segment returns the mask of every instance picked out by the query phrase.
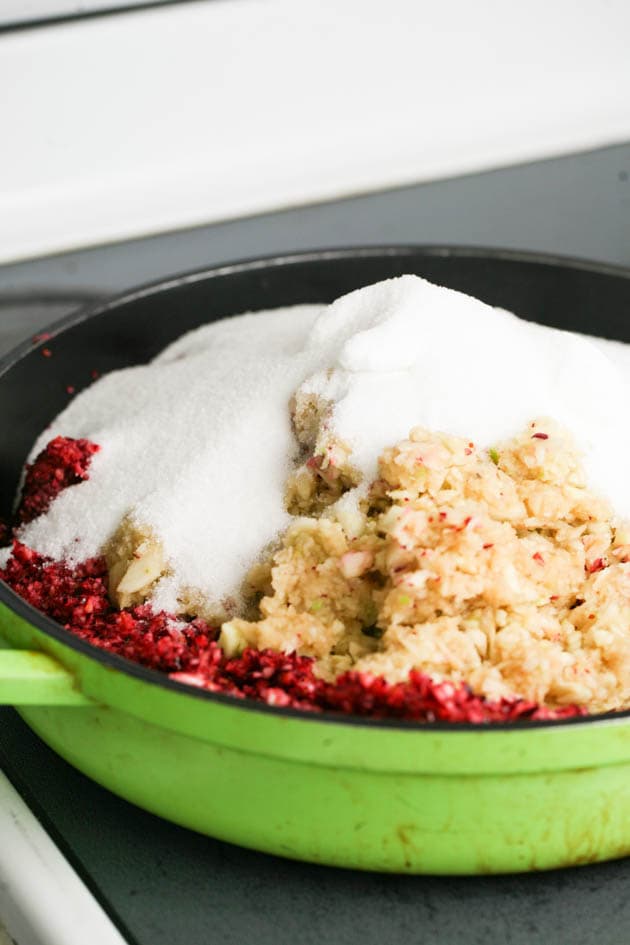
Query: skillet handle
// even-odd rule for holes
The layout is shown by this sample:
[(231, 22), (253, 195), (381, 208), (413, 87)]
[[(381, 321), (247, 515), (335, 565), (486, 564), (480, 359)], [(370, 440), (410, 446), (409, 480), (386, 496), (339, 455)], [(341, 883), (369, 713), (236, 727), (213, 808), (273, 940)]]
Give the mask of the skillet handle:
[(49, 706), (85, 706), (94, 704), (76, 687), (74, 676), (52, 658), (43, 653), (24, 650), (0, 649), (0, 705), (24, 706), (28, 705)]

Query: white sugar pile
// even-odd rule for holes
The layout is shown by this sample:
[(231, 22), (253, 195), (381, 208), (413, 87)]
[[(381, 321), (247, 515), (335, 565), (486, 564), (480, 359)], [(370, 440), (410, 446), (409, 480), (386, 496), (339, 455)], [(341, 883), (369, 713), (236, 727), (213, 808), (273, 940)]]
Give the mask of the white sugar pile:
[(407, 436), (414, 424), (472, 439), (478, 446), (487, 447), (522, 430), (534, 417), (550, 417), (574, 434), (591, 486), (610, 499), (619, 515), (630, 515), (630, 439), (623, 436), (625, 408), (629, 392), (628, 371), (618, 369), (628, 347), (609, 342), (590, 342), (586, 337), (533, 324), (467, 296), (407, 275), (345, 296), (325, 309), (314, 325), (309, 343), (329, 353), (323, 364), (336, 363), (332, 376), (324, 371), (309, 379), (302, 387), (336, 403), (334, 426), (340, 437), (353, 445), (353, 461), (362, 471), (372, 471), (381, 448)]
[(164, 545), (172, 575), (159, 583), (152, 598), (154, 605), (177, 613), (179, 590), (194, 587), (213, 603), (236, 597), (246, 571), (290, 521), (283, 504), (286, 479), (297, 452), (289, 417), (289, 400), (300, 386), (334, 402), (332, 427), (354, 450), (352, 460), (368, 480), (374, 476), (377, 454), (419, 425), (472, 438), (482, 448), (517, 433), (531, 418), (548, 415), (570, 430), (583, 451), (591, 486), (609, 498), (620, 515), (630, 515), (630, 440), (623, 435), (628, 386), (616, 360), (579, 336), (533, 325), (462, 294), (433, 285), (414, 276), (404, 276), (351, 293), (327, 307), (303, 306), (245, 315), (210, 324), (176, 341), (151, 364), (109, 374), (75, 399), (35, 444), (32, 457), (54, 436), (86, 437), (102, 446), (92, 463), (89, 480), (62, 492), (45, 515), (21, 529), (20, 540), (44, 554), (74, 563), (98, 554), (126, 515), (153, 529)]

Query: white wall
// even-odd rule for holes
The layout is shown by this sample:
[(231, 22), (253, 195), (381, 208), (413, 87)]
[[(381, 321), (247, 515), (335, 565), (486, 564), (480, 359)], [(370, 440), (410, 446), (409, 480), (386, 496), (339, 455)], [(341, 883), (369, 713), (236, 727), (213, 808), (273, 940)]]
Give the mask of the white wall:
[(0, 35), (0, 262), (404, 183), (441, 177), (630, 139), (630, 4), (625, 0), (529, 0), (518, 5), (489, 0), (323, 0), (211, 0)]

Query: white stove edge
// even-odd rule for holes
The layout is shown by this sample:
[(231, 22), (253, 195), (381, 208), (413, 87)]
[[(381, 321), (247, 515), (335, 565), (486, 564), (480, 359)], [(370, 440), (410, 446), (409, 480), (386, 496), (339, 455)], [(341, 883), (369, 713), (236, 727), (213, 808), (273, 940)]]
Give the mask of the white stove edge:
[(2, 925), (17, 945), (127, 945), (125, 940), (4, 774), (0, 770), (0, 945), (4, 945), (2, 938)]

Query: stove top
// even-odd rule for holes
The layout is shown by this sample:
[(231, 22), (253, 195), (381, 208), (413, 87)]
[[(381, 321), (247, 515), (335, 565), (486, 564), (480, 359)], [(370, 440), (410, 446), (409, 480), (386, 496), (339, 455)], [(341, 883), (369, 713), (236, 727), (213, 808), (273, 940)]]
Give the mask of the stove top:
[[(265, 945), (269, 943), (312, 945), (381, 945), (388, 942), (451, 945), (526, 945), (547, 940), (555, 945), (620, 945), (630, 940), (630, 860), (541, 874), (469, 878), (418, 877), (366, 874), (286, 861), (202, 837), (149, 815), (105, 791), (62, 761), (29, 730), (13, 709), (0, 709), (0, 767), (130, 945)], [(511, 246), (630, 263), (630, 190), (618, 191), (630, 171), (630, 146), (457, 180), (405, 189), (135, 242), (0, 268), (0, 353), (87, 300), (168, 274), (229, 259), (325, 245), (390, 242), (445, 242)], [(33, 880), (32, 909), (41, 906), (42, 891)], [(22, 941), (18, 945), (49, 945), (44, 936)], [(70, 894), (62, 905), (74, 916), (75, 902)], [(519, 214), (512, 212), (514, 195), (520, 195)]]

